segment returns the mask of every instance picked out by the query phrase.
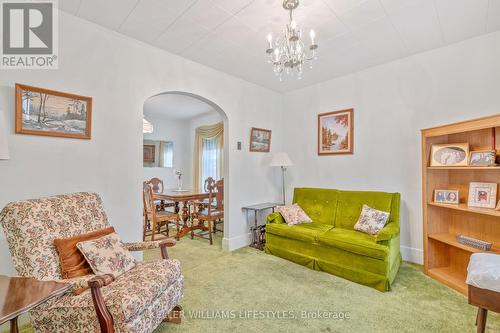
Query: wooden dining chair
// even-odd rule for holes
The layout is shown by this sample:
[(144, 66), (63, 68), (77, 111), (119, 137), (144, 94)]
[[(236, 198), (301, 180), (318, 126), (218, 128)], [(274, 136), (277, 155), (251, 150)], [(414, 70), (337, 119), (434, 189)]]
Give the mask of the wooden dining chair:
[(156, 177), (154, 177), (147, 181), (147, 182), (153, 186), (153, 191), (156, 193), (163, 193), (164, 191), (164, 185), (163, 180), (160, 179)]
[(203, 223), (207, 222), (208, 231), (197, 234), (194, 233), (194, 230), (191, 230), (191, 239), (196, 236), (201, 238), (208, 239), (211, 245), (213, 244), (213, 236), (214, 224), (217, 221), (221, 221), (224, 217), (224, 206), (223, 201), (224, 191), (223, 180), (220, 180), (208, 185), (207, 189), (209, 194), (207, 209), (202, 211), (197, 214), (198, 221)]
[[(224, 231), (223, 226), (224, 228), (224, 217), (222, 214), (222, 217), (216, 220), (214, 220), (213, 225), (213, 233), (215, 234), (217, 231), (222, 232)], [(222, 209), (222, 213), (223, 213), (224, 191), (224, 180), (223, 178), (217, 182), (219, 187), (221, 188), (220, 194), (221, 193), (220, 197), (220, 201)], [(221, 226), (219, 229), (218, 226)]]
[(153, 186), (147, 182), (143, 182), (143, 197), (144, 213), (144, 217), (143, 240), (145, 240), (148, 233), (149, 228), (151, 232), (151, 240), (155, 240), (155, 234), (161, 234), (161, 228), (165, 225), (165, 232), (167, 237), (169, 237), (169, 231), (170, 223), (173, 223), (175, 226), (177, 231), (176, 235), (176, 239), (179, 240), (178, 233), (179, 235), (179, 218), (178, 213), (170, 211), (165, 210), (157, 211), (156, 206), (154, 202), (154, 197)]

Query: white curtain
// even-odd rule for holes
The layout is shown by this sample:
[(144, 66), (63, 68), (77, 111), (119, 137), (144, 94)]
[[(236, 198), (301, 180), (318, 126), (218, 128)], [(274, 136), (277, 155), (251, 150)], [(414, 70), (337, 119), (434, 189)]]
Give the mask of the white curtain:
[(202, 182), (209, 177), (211, 177), (214, 179), (219, 179), (221, 178), (219, 173), (220, 171), (218, 166), (219, 162), (219, 154), (220, 156), (218, 141), (216, 138), (210, 138), (208, 139), (203, 139), (202, 143), (201, 166), (201, 180)]

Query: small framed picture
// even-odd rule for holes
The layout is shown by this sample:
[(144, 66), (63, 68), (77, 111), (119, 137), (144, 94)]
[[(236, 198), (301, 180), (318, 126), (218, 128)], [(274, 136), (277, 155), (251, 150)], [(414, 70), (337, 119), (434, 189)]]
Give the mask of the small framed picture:
[(474, 166), (490, 166), (495, 165), (496, 156), (496, 152), (494, 151), (489, 150), (485, 151), (472, 151), (470, 152), (469, 165)]
[(271, 130), (264, 129), (258, 128), (251, 128), (250, 143), (250, 152), (270, 152), (271, 138)]
[(497, 183), (489, 183), (471, 182), (469, 187), (468, 202), (468, 207), (492, 208), (496, 208), (497, 188)]
[(434, 202), (438, 203), (449, 204), (459, 204), (459, 191), (457, 190), (446, 190), (436, 189), (434, 192)]
[(431, 161), (430, 166), (468, 166), (469, 147), (469, 143), (457, 143), (455, 144), (440, 144), (432, 145), (431, 152)]

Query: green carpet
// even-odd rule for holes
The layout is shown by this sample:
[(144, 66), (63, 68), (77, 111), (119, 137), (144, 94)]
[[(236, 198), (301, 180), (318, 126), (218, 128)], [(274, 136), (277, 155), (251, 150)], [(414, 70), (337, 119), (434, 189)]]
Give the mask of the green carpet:
[[(392, 292), (383, 293), (322, 272), (317, 272), (251, 248), (245, 248), (232, 252), (222, 252), (220, 237), (212, 247), (204, 240), (185, 237), (173, 248), (169, 249), (170, 256), (182, 262), (185, 279), (185, 291), (182, 303), (185, 313), (182, 325), (162, 324), (154, 333), (182, 332), (379, 332), (475, 332), (475, 308), (467, 304), (466, 297), (423, 275), (420, 266), (404, 263), (395, 282)], [(500, 332), (500, 316), (489, 313), (488, 332)], [(151, 250), (144, 255), (146, 260), (160, 258), (159, 250)], [(300, 318), (304, 310), (311, 318), (307, 319)], [(331, 318), (318, 318), (318, 311), (325, 315)], [(348, 319), (338, 319), (343, 313)], [(24, 327), (23, 332), (31, 332)]]
[[(468, 304), (465, 296), (423, 275), (421, 266), (403, 263), (391, 292), (384, 293), (322, 272), (318, 272), (251, 248), (245, 248), (232, 252), (223, 252), (218, 242), (212, 246), (202, 239), (191, 240), (185, 237), (170, 252), (170, 256), (182, 261), (185, 280), (185, 294), (182, 303), (186, 317), (181, 325), (163, 324), (154, 332), (347, 332), (475, 332), (475, 319), (476, 309)], [(281, 319), (266, 319), (240, 318), (240, 310), (246, 315), (250, 311), (274, 311), (273, 315), (281, 314)], [(500, 316), (489, 313), (488, 324), (489, 332), (500, 332)], [(300, 319), (304, 310), (311, 316), (319, 311), (327, 313), (331, 318), (320, 318)], [(235, 319), (221, 319), (222, 311), (231, 311)], [(149, 258), (159, 258), (159, 252), (153, 250), (145, 256)], [(341, 312), (348, 312), (350, 319), (337, 319)], [(284, 313), (297, 316), (297, 319), (283, 319)], [(194, 318), (198, 313), (204, 313), (205, 319)]]

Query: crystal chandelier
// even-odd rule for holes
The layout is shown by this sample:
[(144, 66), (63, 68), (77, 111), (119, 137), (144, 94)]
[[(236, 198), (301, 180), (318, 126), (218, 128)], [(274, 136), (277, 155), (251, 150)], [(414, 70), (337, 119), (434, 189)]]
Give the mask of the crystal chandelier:
[(268, 43), (268, 47), (266, 51), (268, 55), (268, 63), (273, 64), (274, 73), (278, 76), (281, 82), (283, 71), (287, 74), (297, 74), (297, 78), (301, 79), (303, 67), (307, 62), (312, 69), (312, 62), (316, 57), (316, 50), (318, 46), (315, 41), (315, 31), (310, 29), (310, 44), (307, 48), (302, 41), (302, 32), (298, 27), (296, 21), (293, 20), (293, 12), (299, 5), (299, 0), (283, 0), (283, 8), (289, 11), (289, 15), (290, 21), (283, 30), (284, 35), (277, 39), (273, 42), (273, 36), (269, 33), (267, 37)]

